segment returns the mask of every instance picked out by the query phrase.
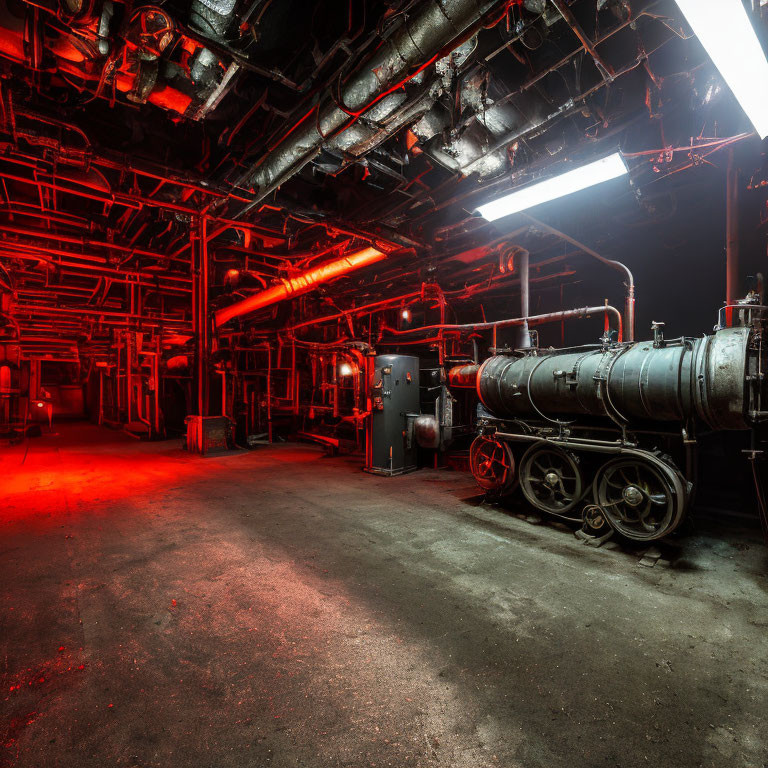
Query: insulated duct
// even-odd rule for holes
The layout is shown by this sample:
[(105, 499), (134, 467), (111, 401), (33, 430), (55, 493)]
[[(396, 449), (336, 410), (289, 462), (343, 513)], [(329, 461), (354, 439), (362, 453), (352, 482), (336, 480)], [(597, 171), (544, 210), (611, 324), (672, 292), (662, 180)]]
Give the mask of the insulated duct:
[(238, 182), (254, 189), (255, 199), (241, 211), (242, 215), (256, 205), (272, 191), (300, 170), (320, 152), (325, 142), (345, 128), (346, 124), (362, 115), (380, 99), (397, 89), (401, 84), (431, 63), (437, 56), (471, 29), (490, 10), (503, 4), (496, 0), (425, 0), (411, 18), (405, 20), (391, 36), (385, 39), (375, 53), (348, 78), (332, 99), (311, 110), (286, 135), (280, 144), (260, 160), (248, 174)]
[(217, 311), (214, 316), (216, 328), (236, 317), (253, 312), (288, 298), (292, 298), (311, 290), (319, 284), (383, 259), (387, 255), (371, 246), (362, 250), (309, 270), (295, 277), (281, 280), (279, 284)]

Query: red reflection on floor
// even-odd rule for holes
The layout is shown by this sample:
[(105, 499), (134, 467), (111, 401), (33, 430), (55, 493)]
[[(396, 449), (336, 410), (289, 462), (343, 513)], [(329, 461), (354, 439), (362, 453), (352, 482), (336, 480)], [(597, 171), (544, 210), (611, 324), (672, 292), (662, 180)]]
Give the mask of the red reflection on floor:
[[(65, 423), (56, 426), (53, 434), (47, 433), (12, 447), (0, 447), (0, 486), (4, 502), (0, 511), (0, 522), (6, 523), (34, 516), (41, 520), (55, 514), (64, 515), (77, 508), (88, 507), (91, 514), (100, 514), (99, 510), (104, 503), (138, 496), (151, 497), (153, 491), (182, 486), (188, 482), (201, 482), (217, 473), (220, 457), (192, 455), (182, 448), (181, 439), (152, 443), (140, 442), (125, 434), (87, 424)], [(318, 451), (284, 448), (277, 459), (273, 454), (264, 457), (264, 464), (273, 464), (277, 461), (294, 464), (321, 459)], [(248, 470), (253, 471), (254, 452), (242, 451), (240, 455), (249, 457)], [(236, 461), (239, 456), (228, 454)]]

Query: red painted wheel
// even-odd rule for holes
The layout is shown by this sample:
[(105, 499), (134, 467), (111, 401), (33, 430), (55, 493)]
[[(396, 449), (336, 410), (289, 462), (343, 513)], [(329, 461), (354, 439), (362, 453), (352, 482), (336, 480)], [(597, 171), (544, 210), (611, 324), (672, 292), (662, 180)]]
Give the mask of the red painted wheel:
[(478, 436), (473, 442), (470, 449), (470, 466), (473, 476), (480, 487), (486, 490), (505, 494), (511, 492), (515, 485), (516, 477), (515, 460), (508, 444), (487, 436)]

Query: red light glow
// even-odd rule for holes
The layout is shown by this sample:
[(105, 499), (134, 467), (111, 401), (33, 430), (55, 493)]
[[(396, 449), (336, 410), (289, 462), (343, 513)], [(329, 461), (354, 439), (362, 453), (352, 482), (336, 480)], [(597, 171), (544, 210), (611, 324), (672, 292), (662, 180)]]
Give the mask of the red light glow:
[(233, 318), (252, 312), (288, 298), (310, 291), (317, 285), (378, 261), (384, 258), (386, 254), (372, 247), (369, 247), (307, 271), (295, 277), (282, 280), (279, 284), (236, 303), (221, 309), (215, 313), (216, 326), (220, 326)]

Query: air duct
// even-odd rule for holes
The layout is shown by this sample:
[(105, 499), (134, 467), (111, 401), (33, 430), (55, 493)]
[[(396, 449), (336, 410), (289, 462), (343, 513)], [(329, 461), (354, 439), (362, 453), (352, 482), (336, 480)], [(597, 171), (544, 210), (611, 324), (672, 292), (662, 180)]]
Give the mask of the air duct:
[(325, 141), (336, 135), (380, 100), (427, 66), (452, 44), (457, 44), (492, 9), (503, 4), (498, 0), (425, 0), (410, 19), (406, 19), (390, 37), (386, 38), (372, 56), (351, 75), (330, 100), (315, 107), (288, 132), (280, 144), (264, 157), (238, 182), (254, 189), (255, 199), (238, 214), (243, 215), (282, 183), (299, 171), (319, 153)]
[(362, 250), (309, 270), (295, 277), (281, 280), (279, 284), (217, 311), (214, 316), (217, 327), (236, 317), (253, 312), (288, 298), (292, 298), (311, 290), (322, 283), (383, 259), (386, 254), (372, 247), (368, 247)]

